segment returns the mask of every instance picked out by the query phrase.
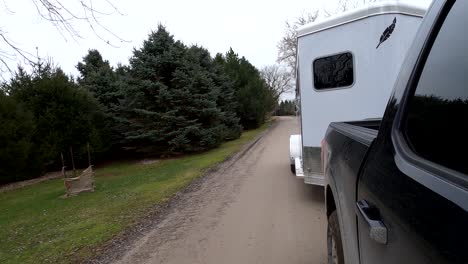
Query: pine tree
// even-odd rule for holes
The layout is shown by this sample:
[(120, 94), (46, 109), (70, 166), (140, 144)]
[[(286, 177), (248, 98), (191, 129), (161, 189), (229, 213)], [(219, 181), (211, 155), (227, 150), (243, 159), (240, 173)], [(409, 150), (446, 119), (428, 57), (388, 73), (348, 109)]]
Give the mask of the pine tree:
[(35, 159), (31, 163), (31, 167), (37, 166), (37, 170), (42, 170), (50, 166), (58, 165), (60, 160), (60, 152), (68, 153), (70, 146), (74, 148), (76, 155), (77, 162), (86, 160), (86, 143), (90, 143), (95, 150), (101, 150), (105, 147), (102, 141), (101, 132), (97, 126), (103, 122), (99, 103), (85, 90), (81, 89), (59, 68), (55, 67), (50, 63), (44, 63), (40, 62), (31, 75), (27, 75), (20, 69), (8, 87), (9, 92), (13, 98), (23, 105), (28, 110), (33, 113), (35, 128), (31, 135), (34, 145), (31, 155)]
[(202, 48), (195, 46), (188, 48), (180, 41), (176, 41), (163, 26), (159, 26), (157, 31), (150, 34), (148, 40), (144, 41), (142, 48), (134, 51), (134, 56), (130, 59), (131, 71), (131, 83), (126, 91), (126, 119), (129, 126), (125, 135), (129, 145), (140, 151), (161, 153), (170, 152), (188, 152), (205, 150), (219, 145), (224, 138), (223, 111), (217, 104), (221, 89), (217, 84), (213, 61), (208, 51)]
[(278, 116), (295, 115), (295, 106), (294, 101), (290, 100), (283, 100), (285, 101), (281, 101), (277, 109), (276, 113)]
[(78, 80), (78, 84), (83, 88), (89, 91), (97, 100), (102, 105), (105, 120), (100, 129), (105, 135), (104, 140), (107, 141), (103, 143), (109, 147), (113, 147), (114, 152), (121, 145), (123, 138), (120, 127), (120, 122), (121, 102), (123, 98), (122, 91), (127, 84), (126, 81), (126, 71), (121, 69), (124, 66), (118, 66), (118, 72), (111, 67), (108, 61), (103, 59), (98, 50), (89, 50), (87, 55), (83, 57), (83, 62), (78, 63), (77, 68), (80, 73)]
[(265, 120), (266, 114), (273, 110), (274, 102), (273, 96), (270, 92), (265, 82), (261, 77), (259, 72), (248, 60), (243, 57), (240, 58), (231, 48), (225, 56), (224, 70), (231, 80), (232, 80), (238, 106), (236, 110), (237, 114), (240, 118), (240, 122), (243, 127), (247, 129), (258, 128)]
[(213, 66), (212, 58), (207, 50), (196, 46), (191, 46), (187, 51), (183, 66), (179, 67), (174, 73), (174, 81), (172, 89), (176, 94), (173, 107), (176, 111), (178, 117), (184, 117), (186, 124), (179, 124), (178, 136), (169, 142), (172, 149), (180, 149), (179, 141), (182, 139), (190, 141), (190, 145), (183, 146), (184, 151), (197, 151), (211, 148), (217, 146), (222, 142), (224, 129), (221, 119), (221, 111), (217, 107), (216, 102), (220, 94), (220, 88), (214, 83), (212, 70)]
[(214, 68), (213, 70), (214, 74), (213, 78), (215, 82), (220, 88), (220, 96), (218, 97), (217, 104), (222, 112), (222, 122), (225, 126), (224, 139), (227, 140), (232, 140), (240, 137), (242, 131), (242, 127), (240, 124), (240, 119), (237, 115), (237, 111), (238, 105), (234, 89), (234, 83), (224, 71), (226, 61), (225, 60), (222, 54), (218, 53), (214, 59)]
[(80, 73), (80, 77), (78, 79), (78, 83), (84, 88), (90, 91), (99, 102), (108, 109), (112, 109), (115, 105), (119, 104), (119, 100), (121, 96), (116, 85), (117, 80), (117, 76), (110, 65), (108, 61), (104, 61), (98, 50), (89, 50), (87, 55), (83, 58), (83, 62), (78, 62), (77, 68)]
[(167, 152), (169, 148), (169, 141), (173, 140), (176, 136), (178, 128), (177, 126), (183, 122), (183, 117), (178, 117), (172, 103), (175, 96), (183, 97), (183, 92), (188, 98), (188, 91), (175, 91), (170, 88), (173, 87), (173, 75), (176, 69), (182, 65), (185, 54), (186, 47), (180, 42), (176, 42), (161, 24), (156, 32), (151, 32), (147, 40), (144, 41), (142, 48), (134, 50), (133, 56), (130, 60), (130, 72), (129, 84), (124, 91), (124, 121), (127, 125), (124, 134), (127, 145), (132, 149), (142, 152)]
[(31, 157), (30, 156), (33, 148), (32, 135), (34, 128), (33, 116), (31, 112), (27, 111), (24, 107), (11, 97), (6, 95), (3, 91), (0, 90), (0, 122), (3, 126), (0, 130), (0, 165), (0, 184), (21, 180), (27, 178), (28, 176), (37, 172), (31, 171), (29, 162)]

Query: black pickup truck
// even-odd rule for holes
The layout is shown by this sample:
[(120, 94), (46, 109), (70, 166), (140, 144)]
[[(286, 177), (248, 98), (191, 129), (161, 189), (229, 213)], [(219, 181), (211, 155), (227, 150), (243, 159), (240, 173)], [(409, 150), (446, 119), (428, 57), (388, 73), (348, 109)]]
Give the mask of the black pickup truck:
[(328, 247), (329, 263), (413, 263), (468, 263), (468, 0), (435, 0), (425, 17), (420, 29), (402, 67), (382, 120), (332, 123), (329, 127), (323, 142), (322, 151), (328, 223)]

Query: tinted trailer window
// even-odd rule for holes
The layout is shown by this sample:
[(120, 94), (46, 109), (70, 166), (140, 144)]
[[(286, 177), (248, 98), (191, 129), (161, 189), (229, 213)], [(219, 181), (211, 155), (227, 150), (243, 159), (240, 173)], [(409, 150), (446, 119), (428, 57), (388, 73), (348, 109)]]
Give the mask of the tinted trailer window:
[(348, 52), (346, 53), (342, 53), (317, 59), (313, 63), (314, 86), (316, 90), (321, 90), (332, 89), (351, 86), (354, 82), (354, 67), (353, 58), (352, 53)]

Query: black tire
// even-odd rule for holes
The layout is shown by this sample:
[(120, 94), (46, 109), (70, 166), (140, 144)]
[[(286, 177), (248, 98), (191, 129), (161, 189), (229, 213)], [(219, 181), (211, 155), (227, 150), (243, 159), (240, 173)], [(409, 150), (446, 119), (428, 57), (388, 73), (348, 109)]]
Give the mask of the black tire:
[(342, 242), (337, 213), (336, 211), (331, 213), (328, 219), (327, 238), (328, 264), (344, 264), (344, 260)]
[(292, 172), (295, 176), (296, 173), (295, 164), (290, 164), (291, 173)]

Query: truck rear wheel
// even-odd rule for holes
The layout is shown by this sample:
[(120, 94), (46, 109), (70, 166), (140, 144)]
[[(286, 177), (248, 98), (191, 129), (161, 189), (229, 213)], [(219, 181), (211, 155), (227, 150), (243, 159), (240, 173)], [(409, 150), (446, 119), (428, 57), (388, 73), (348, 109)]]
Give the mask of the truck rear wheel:
[(335, 211), (328, 217), (327, 240), (328, 262), (328, 264), (344, 264), (344, 260), (342, 243), (340, 230), (338, 220), (337, 212)]
[(291, 173), (292, 172), (295, 176), (296, 173), (295, 164), (290, 164)]

